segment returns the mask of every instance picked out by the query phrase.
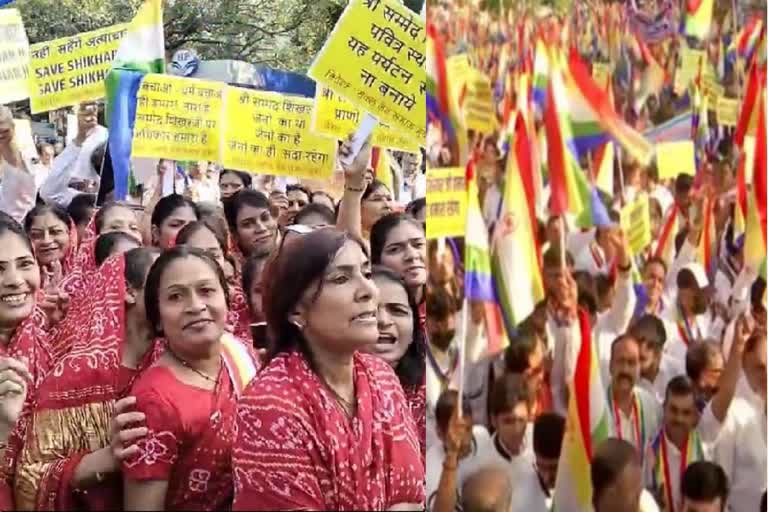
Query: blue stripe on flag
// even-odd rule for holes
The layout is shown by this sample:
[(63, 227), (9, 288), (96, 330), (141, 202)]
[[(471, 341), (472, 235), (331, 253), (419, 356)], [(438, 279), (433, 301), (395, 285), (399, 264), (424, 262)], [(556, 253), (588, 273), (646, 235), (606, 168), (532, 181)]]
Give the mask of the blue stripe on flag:
[(484, 301), (490, 302), (496, 300), (493, 282), (491, 274), (478, 273), (469, 271), (465, 275), (465, 295), (469, 300)]
[(108, 98), (110, 113), (109, 140), (109, 150), (112, 161), (115, 185), (114, 194), (116, 200), (126, 200), (128, 193), (128, 182), (130, 170), (132, 142), (137, 106), (137, 95), (145, 73), (137, 71), (114, 69), (107, 78), (113, 82), (112, 88), (108, 86), (113, 92), (113, 96)]

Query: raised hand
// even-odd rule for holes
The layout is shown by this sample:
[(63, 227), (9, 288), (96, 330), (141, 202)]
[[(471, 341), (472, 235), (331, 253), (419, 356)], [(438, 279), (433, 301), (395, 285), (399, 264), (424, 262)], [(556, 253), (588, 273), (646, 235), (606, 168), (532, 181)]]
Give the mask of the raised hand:
[(114, 414), (111, 424), (110, 433), (110, 442), (111, 452), (115, 462), (115, 470), (118, 470), (123, 461), (138, 453), (139, 449), (136, 443), (148, 434), (148, 430), (145, 424), (146, 417), (144, 413), (131, 410), (136, 402), (136, 397), (128, 396), (116, 402)]
[(44, 297), (40, 304), (41, 309), (44, 311), (48, 320), (48, 328), (55, 326), (65, 317), (69, 309), (70, 303), (69, 295), (60, 290), (60, 286), (63, 279), (63, 273), (60, 261), (54, 261), (43, 270), (46, 272), (46, 285), (44, 289)]
[(28, 392), (29, 386), (33, 379), (28, 369), (28, 362), (26, 358), (18, 359), (7, 357), (0, 357), (0, 428), (9, 433), (15, 426), (21, 414)]
[[(345, 188), (352, 189), (363, 189), (367, 186), (366, 177), (371, 150), (370, 137), (363, 145), (353, 161), (350, 165), (341, 164), (344, 171), (345, 181)], [(352, 134), (342, 144), (339, 149), (339, 157), (346, 157), (351, 153), (354, 134)]]

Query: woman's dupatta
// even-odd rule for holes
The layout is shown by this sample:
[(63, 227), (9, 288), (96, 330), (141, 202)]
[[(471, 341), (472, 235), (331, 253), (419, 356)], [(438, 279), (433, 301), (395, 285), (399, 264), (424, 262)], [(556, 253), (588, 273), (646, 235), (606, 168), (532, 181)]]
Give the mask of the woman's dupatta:
[[(109, 431), (115, 403), (129, 387), (121, 381), (121, 359), (126, 327), (125, 314), (125, 260), (123, 254), (108, 259), (97, 272), (92, 273), (80, 301), (62, 322), (57, 332), (56, 346), (66, 346), (70, 349), (59, 359), (37, 390), (35, 405), (30, 417), (24, 447), (17, 463), (14, 490), (17, 509), (39, 510), (110, 509), (121, 506), (121, 494), (118, 480), (105, 482), (83, 493), (76, 493), (72, 484), (76, 467), (85, 455), (109, 445)], [(159, 353), (151, 346), (137, 370), (137, 374), (152, 363)]]
[(96, 231), (95, 212), (86, 228), (82, 241), (77, 245), (76, 250), (73, 254), (69, 270), (63, 274), (64, 278), (60, 286), (61, 291), (67, 293), (73, 302), (80, 297), (87, 287), (87, 281), (90, 274), (97, 270), (95, 255), (95, 246), (98, 235)]

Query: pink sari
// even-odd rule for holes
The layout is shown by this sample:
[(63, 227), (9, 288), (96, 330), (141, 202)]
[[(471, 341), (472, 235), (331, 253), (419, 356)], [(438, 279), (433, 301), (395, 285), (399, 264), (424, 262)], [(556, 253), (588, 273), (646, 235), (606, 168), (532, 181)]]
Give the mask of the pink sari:
[(230, 508), (233, 494), (231, 450), (234, 439), (234, 426), (237, 398), (246, 384), (254, 376), (258, 361), (253, 350), (237, 339), (241, 365), (252, 364), (252, 370), (244, 372), (250, 376), (236, 375), (238, 364), (227, 363), (224, 346), (221, 353), (224, 359), (215, 390), (206, 390), (188, 385), (178, 380), (168, 367), (155, 366), (146, 371), (136, 382), (131, 393), (137, 399), (136, 410), (146, 413), (148, 435), (138, 443), (141, 452), (123, 464), (123, 475), (134, 480), (168, 480), (165, 510), (221, 510)]
[(109, 445), (110, 426), (116, 401), (124, 396), (134, 379), (159, 356), (156, 346), (151, 346), (135, 371), (121, 366), (126, 325), (124, 304), (126, 287), (124, 275), (125, 261), (122, 255), (107, 260), (92, 276), (77, 308), (70, 312), (57, 331), (55, 345), (69, 347), (37, 389), (35, 405), (30, 415), (22, 452), (16, 466), (15, 503), (17, 509), (38, 510), (109, 510), (118, 508), (122, 505), (119, 475), (111, 475), (108, 480), (81, 493), (74, 490), (73, 481), (76, 468), (85, 455)]
[(424, 470), (416, 427), (398, 379), (390, 367), (374, 355), (358, 354), (354, 355), (354, 379), (357, 398), (357, 412), (353, 419), (348, 418), (299, 352), (277, 356), (253, 381), (238, 404), (237, 425), (238, 436), (233, 452), (235, 487), (234, 510), (383, 510), (400, 503), (424, 503)]

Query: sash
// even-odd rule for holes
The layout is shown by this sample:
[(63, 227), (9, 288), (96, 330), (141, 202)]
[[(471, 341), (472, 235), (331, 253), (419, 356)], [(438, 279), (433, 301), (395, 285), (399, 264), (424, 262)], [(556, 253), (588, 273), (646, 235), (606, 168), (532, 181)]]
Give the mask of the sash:
[[(646, 436), (644, 420), (644, 408), (641, 400), (637, 393), (633, 391), (632, 407), (630, 417), (636, 436), (638, 452), (642, 460), (645, 449), (645, 442)], [(624, 436), (622, 426), (620, 409), (616, 401), (613, 396), (611, 385), (608, 388), (608, 401), (611, 406), (611, 413), (613, 417), (615, 427), (615, 431), (618, 438), (623, 440), (627, 440)]]
[(598, 270), (602, 269), (605, 265), (605, 261), (602, 256), (598, 252), (594, 244), (590, 244), (589, 249), (594, 262)]
[(685, 343), (686, 347), (690, 345), (691, 342), (697, 340), (694, 336), (693, 330), (687, 318), (684, 314), (681, 307), (678, 304), (678, 316), (683, 319), (677, 323), (678, 332), (683, 342)]
[[(655, 458), (653, 477), (653, 485), (654, 489), (661, 490), (665, 498), (667, 507), (667, 512), (676, 512), (676, 506), (670, 477), (672, 468), (670, 467), (668, 451), (668, 442), (663, 428), (656, 439), (652, 448)], [(689, 435), (685, 442), (680, 455), (680, 461), (678, 470), (679, 474), (679, 480), (681, 481), (686, 468), (692, 463), (703, 459), (703, 449), (698, 431), (694, 429)]]
[(257, 367), (252, 357), (243, 343), (232, 335), (226, 332), (220, 339), (221, 345), (221, 354), (226, 368), (233, 384), (233, 388), (237, 397), (242, 396), (243, 391), (246, 387), (256, 375), (257, 371)]
[(457, 369), (459, 362), (458, 352), (455, 353), (454, 361), (446, 371), (443, 371), (435, 358), (431, 348), (428, 345), (426, 353), (429, 363), (440, 381), (441, 393), (447, 389), (450, 383), (453, 373)]

